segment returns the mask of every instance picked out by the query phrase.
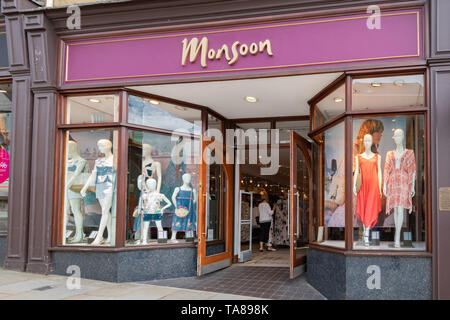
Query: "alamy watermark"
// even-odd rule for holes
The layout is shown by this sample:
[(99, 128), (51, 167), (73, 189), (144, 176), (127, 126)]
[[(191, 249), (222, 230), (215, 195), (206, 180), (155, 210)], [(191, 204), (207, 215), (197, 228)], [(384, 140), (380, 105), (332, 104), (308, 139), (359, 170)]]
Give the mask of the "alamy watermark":
[(381, 289), (381, 268), (377, 265), (370, 265), (367, 269), (367, 274), (370, 274), (366, 282), (367, 288), (370, 290), (377, 289)]
[[(190, 132), (185, 129), (179, 129), (172, 132), (172, 141), (177, 143), (174, 148), (182, 152), (172, 152), (172, 161), (176, 164), (194, 164), (198, 165), (202, 163), (210, 164), (261, 164), (260, 171), (262, 175), (274, 175), (278, 173), (280, 160), (279, 147), (279, 129), (262, 129), (258, 130), (252, 129), (226, 129), (224, 138), (222, 131), (214, 128), (210, 128), (205, 132), (203, 140), (205, 143), (202, 150), (198, 139), (189, 138)], [(197, 127), (201, 127), (201, 123), (196, 123)]]
[(81, 10), (79, 6), (75, 5), (72, 5), (67, 8), (67, 14), (69, 14), (69, 16), (66, 21), (66, 25), (69, 30), (80, 30), (81, 28)]
[(66, 284), (66, 288), (69, 290), (80, 290), (81, 288), (81, 270), (79, 266), (75, 265), (71, 265), (67, 268), (66, 273), (70, 275), (67, 279)]

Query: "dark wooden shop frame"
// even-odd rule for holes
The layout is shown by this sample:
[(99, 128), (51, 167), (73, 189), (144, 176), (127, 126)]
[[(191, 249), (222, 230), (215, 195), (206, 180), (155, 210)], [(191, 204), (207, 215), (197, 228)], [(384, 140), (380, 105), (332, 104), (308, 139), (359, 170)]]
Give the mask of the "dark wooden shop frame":
[[(323, 173), (324, 165), (324, 149), (322, 137), (324, 132), (340, 123), (344, 123), (345, 127), (345, 204), (351, 204), (353, 200), (352, 195), (353, 178), (352, 174), (353, 158), (352, 144), (353, 140), (353, 119), (372, 116), (376, 117), (406, 115), (422, 115), (424, 120), (424, 165), (425, 209), (426, 251), (405, 251), (373, 250), (353, 250), (353, 218), (352, 205), (346, 205), (345, 220), (345, 249), (317, 243), (310, 241), (310, 247), (315, 249), (348, 255), (355, 255), (368, 256), (372, 255), (405, 256), (422, 256), (431, 257), (432, 246), (431, 205), (431, 185), (430, 158), (431, 154), (430, 137), (430, 123), (429, 108), (430, 104), (429, 89), (430, 82), (428, 69), (424, 67), (416, 67), (414, 68), (389, 68), (377, 71), (365, 71), (347, 72), (320, 92), (308, 102), (310, 105), (311, 131), (309, 135), (319, 146), (319, 187), (318, 202), (319, 225), (323, 226), (324, 177)], [(401, 76), (406, 75), (424, 75), (424, 107), (408, 107), (396, 109), (382, 109), (373, 111), (367, 110), (352, 110), (352, 91), (353, 79)], [(345, 84), (345, 112), (314, 128), (315, 115), (317, 111), (317, 103), (333, 92), (337, 88)]]

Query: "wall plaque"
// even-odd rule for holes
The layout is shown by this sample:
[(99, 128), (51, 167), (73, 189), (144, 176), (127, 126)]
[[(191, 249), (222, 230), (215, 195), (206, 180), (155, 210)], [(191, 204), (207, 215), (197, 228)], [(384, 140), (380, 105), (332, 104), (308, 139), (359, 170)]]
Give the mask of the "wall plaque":
[(440, 188), (439, 191), (439, 210), (442, 211), (450, 211), (450, 187), (445, 187), (447, 188)]

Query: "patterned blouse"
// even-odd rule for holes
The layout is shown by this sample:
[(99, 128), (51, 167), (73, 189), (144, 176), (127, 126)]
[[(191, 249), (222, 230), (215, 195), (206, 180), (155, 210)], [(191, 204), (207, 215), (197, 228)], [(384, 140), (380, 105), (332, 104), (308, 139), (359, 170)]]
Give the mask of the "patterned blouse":
[(411, 193), (413, 180), (413, 176), (416, 171), (416, 164), (414, 152), (413, 150), (406, 150), (400, 160), (399, 166), (397, 169), (394, 151), (390, 151), (387, 153), (384, 171), (384, 177), (386, 184), (386, 191), (387, 195), (386, 204), (386, 212), (390, 212), (391, 208), (401, 207), (408, 209), (412, 209), (412, 200)]

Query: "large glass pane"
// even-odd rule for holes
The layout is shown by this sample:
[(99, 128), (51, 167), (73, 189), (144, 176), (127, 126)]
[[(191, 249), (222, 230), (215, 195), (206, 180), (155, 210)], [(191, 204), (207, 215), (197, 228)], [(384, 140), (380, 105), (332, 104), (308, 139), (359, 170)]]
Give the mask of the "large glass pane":
[(369, 110), (392, 109), (416, 107), (424, 107), (424, 75), (410, 75), (408, 76), (400, 76), (357, 79), (353, 79), (353, 89), (352, 106), (353, 110)]
[(280, 122), (276, 122), (276, 129), (279, 129), (280, 144), (289, 144), (290, 142), (290, 133), (292, 130), (304, 138), (309, 140), (311, 139), (307, 136), (310, 130), (310, 122), (308, 121), (284, 121)]
[(324, 188), (324, 203), (323, 226), (323, 231), (319, 231), (318, 238), (322, 237), (324, 244), (344, 248), (345, 246), (345, 167), (345, 124), (342, 122), (325, 132), (323, 141), (324, 145), (324, 161), (323, 166)]
[(297, 259), (301, 253), (301, 255), (306, 254), (306, 251), (302, 247), (309, 243), (308, 232), (308, 225), (310, 205), (309, 198), (310, 197), (309, 190), (309, 174), (307, 164), (303, 153), (301, 149), (297, 146), (296, 148), (297, 156), (296, 170), (297, 174), (297, 188), (296, 192), (297, 209), (297, 239), (296, 250), (302, 250), (302, 252), (297, 252)]
[(166, 134), (137, 131), (129, 131), (128, 164), (128, 189), (127, 193), (128, 209), (126, 245), (149, 245), (161, 243), (174, 243), (192, 241), (196, 238), (198, 207), (199, 156), (200, 152), (199, 141), (186, 137)]
[(9, 179), (10, 153), (11, 129), (11, 106), (12, 88), (11, 84), (0, 84), (0, 232), (7, 232), (8, 199)]
[[(209, 256), (225, 252), (226, 248), (224, 240), (225, 228), (224, 218), (226, 213), (226, 186), (227, 178), (222, 165), (216, 164), (212, 164), (208, 166), (207, 173), (207, 189), (208, 191), (206, 195), (206, 239), (207, 243), (206, 248), (206, 256)], [(213, 158), (215, 155), (214, 150), (208, 151), (208, 152)], [(219, 240), (221, 242), (216, 242), (215, 240)]]
[(201, 110), (193, 109), (160, 101), (153, 99), (139, 97), (130, 95), (129, 100), (128, 122), (134, 124), (173, 131), (177, 131), (200, 135), (202, 127), (201, 122)]
[(118, 117), (119, 95), (90, 95), (88, 96), (74, 96), (67, 98), (67, 102), (66, 123), (69, 124), (108, 123), (113, 122), (118, 122)]
[(342, 114), (345, 112), (346, 105), (345, 100), (345, 85), (341, 85), (341, 86), (329, 94), (323, 99), (316, 104), (314, 115), (314, 128), (317, 128), (322, 125)]
[(353, 195), (354, 201), (354, 249), (397, 250), (425, 250), (426, 222), (424, 158), (424, 117), (420, 115), (412, 116), (397, 116), (357, 119), (353, 119), (354, 165)]
[(118, 135), (116, 130), (106, 129), (104, 130), (73, 130), (66, 132), (65, 151), (66, 149), (65, 162), (64, 207), (63, 244), (68, 245), (96, 245), (115, 246), (116, 208), (116, 198)]

